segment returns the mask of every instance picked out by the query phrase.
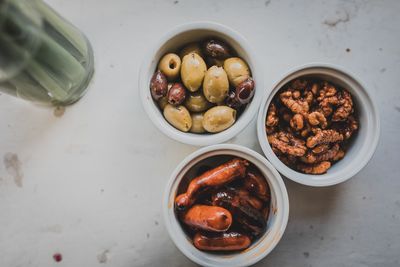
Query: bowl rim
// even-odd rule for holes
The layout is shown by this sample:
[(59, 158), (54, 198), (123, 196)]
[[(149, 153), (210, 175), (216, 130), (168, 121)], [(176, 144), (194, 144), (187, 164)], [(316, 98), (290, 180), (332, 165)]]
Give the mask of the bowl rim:
[[(266, 244), (261, 242), (255, 245), (253, 249), (257, 248), (259, 245), (261, 251), (256, 253), (256, 256), (246, 259), (246, 262), (229, 262), (229, 266), (247, 266), (252, 265), (259, 261), (269, 254), (274, 249), (281, 239), (285, 231), (289, 217), (289, 200), (287, 190), (284, 182), (278, 171), (274, 167), (265, 157), (255, 151), (243, 146), (234, 144), (219, 144), (215, 145), (209, 146), (200, 149), (192, 153), (183, 159), (173, 171), (166, 185), (162, 201), (163, 219), (169, 235), (176, 247), (187, 257), (194, 262), (203, 266), (218, 266), (218, 263), (212, 262), (205, 262), (197, 256), (192, 254), (187, 248), (187, 243), (181, 243), (177, 236), (182, 234), (174, 232), (173, 227), (176, 225), (180, 227), (178, 220), (175, 218), (173, 204), (170, 203), (171, 192), (175, 183), (180, 183), (181, 180), (177, 181), (179, 174), (189, 165), (193, 164), (193, 161), (202, 160), (209, 157), (199, 158), (203, 155), (210, 153), (219, 151), (223, 152), (228, 150), (241, 153), (253, 158), (261, 163), (271, 172), (273, 177), (265, 177), (270, 182), (274, 181), (275, 185), (274, 190), (280, 193), (278, 198), (282, 200), (281, 206), (277, 209), (283, 210), (277, 220), (276, 232), (272, 233), (273, 237), (272, 241)], [(268, 230), (259, 240), (261, 240), (269, 234)], [(223, 255), (221, 258), (232, 259), (231, 257)], [(200, 254), (208, 253), (198, 250)], [(187, 238), (185, 233), (181, 233)], [(211, 157), (217, 155), (209, 155)]]
[[(203, 146), (222, 143), (236, 136), (256, 117), (263, 94), (264, 82), (264, 77), (261, 66), (253, 48), (245, 37), (237, 31), (229, 27), (213, 21), (198, 21), (181, 24), (176, 26), (162, 36), (148, 51), (143, 58), (139, 71), (139, 80), (138, 78), (139, 93), (143, 108), (150, 119), (159, 130), (172, 139), (182, 143), (197, 146)], [(146, 73), (149, 69), (153, 62), (153, 57), (162, 46), (170, 39), (181, 33), (200, 29), (214, 31), (230, 37), (238, 44), (242, 47), (251, 62), (252, 68), (251, 70), (255, 79), (257, 89), (253, 98), (246, 109), (231, 127), (221, 132), (212, 134), (196, 134), (188, 132), (183, 132), (175, 128), (167, 122), (160, 111), (153, 108), (152, 105), (155, 105), (150, 93), (148, 86), (148, 77)], [(156, 112), (161, 113), (160, 117)]]
[[(373, 93), (351, 72), (336, 64), (317, 62), (312, 62), (295, 67), (288, 71), (272, 84), (272, 90), (267, 90), (261, 102), (257, 119), (257, 134), (259, 143), (265, 156), (283, 176), (297, 183), (309, 186), (322, 187), (335, 185), (346, 181), (354, 176), (366, 166), (374, 154), (379, 143), (380, 131), (380, 119), (379, 112), (374, 101)], [(351, 171), (339, 177), (333, 177), (325, 179), (311, 179), (317, 175), (306, 174), (293, 170), (280, 161), (280, 160), (271, 149), (266, 137), (265, 122), (266, 114), (268, 109), (267, 104), (275, 94), (278, 86), (286, 79), (298, 72), (309, 69), (318, 69), (316, 68), (328, 69), (348, 78), (353, 81), (365, 96), (372, 119), (371, 121), (373, 126), (372, 140), (368, 140), (368, 148), (367, 152), (359, 162), (358, 164), (351, 169)]]

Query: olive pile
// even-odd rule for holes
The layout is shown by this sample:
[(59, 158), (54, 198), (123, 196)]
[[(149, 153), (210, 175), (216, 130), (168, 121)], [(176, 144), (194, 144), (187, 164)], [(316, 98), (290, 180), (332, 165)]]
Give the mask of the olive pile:
[(215, 133), (223, 131), (232, 126), (240, 114), (251, 100), (254, 94), (255, 86), (250, 70), (246, 62), (237, 56), (234, 50), (222, 41), (214, 39), (208, 39), (201, 42), (188, 44), (181, 49), (178, 54), (168, 53), (162, 57), (150, 82), (151, 95), (161, 109), (166, 120), (178, 130), (199, 134), (204, 133)]

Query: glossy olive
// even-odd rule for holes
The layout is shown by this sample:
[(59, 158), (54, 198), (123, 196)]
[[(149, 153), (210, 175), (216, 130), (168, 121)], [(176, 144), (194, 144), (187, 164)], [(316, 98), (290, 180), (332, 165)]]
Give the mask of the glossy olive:
[(214, 67), (209, 68), (205, 75), (203, 86), (203, 92), (207, 100), (212, 103), (220, 103), (227, 97), (229, 89), (229, 83), (228, 78), (226, 73), (222, 67), (212, 66)]
[(203, 123), (204, 114), (202, 113), (193, 113), (191, 114), (192, 122), (192, 127), (190, 128), (190, 132), (195, 133), (203, 133), (207, 131), (204, 128), (202, 123)]
[(203, 120), (203, 126), (205, 130), (209, 132), (214, 133), (220, 132), (228, 128), (233, 125), (236, 119), (236, 110), (233, 109), (227, 106), (217, 106), (210, 109), (206, 112), (205, 112)]
[(235, 91), (237, 99), (241, 104), (245, 104), (249, 103), (254, 95), (255, 90), (254, 89), (255, 84), (253, 79), (250, 76), (249, 78), (242, 82), (237, 86)]
[(190, 114), (188, 110), (183, 106), (177, 106), (177, 107), (170, 104), (167, 104), (164, 109), (163, 113), (166, 120), (173, 126), (179, 130), (185, 132), (189, 131), (192, 126), (192, 119)]
[(185, 101), (184, 104), (189, 111), (194, 112), (202, 112), (210, 108), (213, 105), (209, 102), (208, 102), (204, 95), (200, 92), (194, 92), (196, 93), (192, 93), (187, 96)]
[(169, 90), (167, 95), (168, 99), (168, 103), (169, 103), (176, 106), (181, 104), (184, 102), (186, 95), (186, 90), (182, 84), (180, 83), (174, 83)]
[(192, 43), (190, 43), (183, 47), (179, 54), (179, 55), (181, 59), (186, 55), (190, 54), (191, 53), (195, 53), (202, 57), (202, 54), (201, 49), (198, 43), (194, 42)]
[(151, 94), (154, 100), (156, 100), (156, 101), (165, 96), (166, 96), (167, 92), (167, 80), (164, 74), (160, 71), (156, 71), (153, 75), (150, 82), (150, 86)]
[(177, 55), (173, 53), (169, 53), (162, 57), (162, 58), (159, 63), (158, 68), (160, 70), (164, 73), (168, 80), (173, 81), (177, 79), (179, 75), (181, 67), (181, 60), (178, 55)]
[(230, 83), (235, 87), (250, 77), (250, 71), (248, 66), (245, 61), (244, 62), (241, 58), (235, 57), (231, 57), (233, 58), (229, 58), (224, 61), (224, 68), (228, 76), (229, 80)]
[(167, 96), (165, 96), (163, 97), (158, 100), (158, 104), (161, 110), (164, 110), (165, 106), (168, 104), (168, 100)]
[(203, 81), (207, 69), (206, 65), (204, 61), (198, 54), (194, 53), (190, 53), (183, 57), (181, 69), (181, 79), (186, 88), (190, 91), (193, 92), (197, 91), (200, 87)]
[(231, 55), (229, 46), (224, 42), (220, 40), (212, 39), (208, 40), (203, 43), (203, 48), (205, 55), (213, 58), (224, 59), (228, 58)]

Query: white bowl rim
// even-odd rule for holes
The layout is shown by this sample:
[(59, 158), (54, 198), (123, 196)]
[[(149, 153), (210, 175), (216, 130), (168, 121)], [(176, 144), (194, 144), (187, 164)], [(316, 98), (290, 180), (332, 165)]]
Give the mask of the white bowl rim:
[[(204, 154), (215, 151), (222, 150), (230, 150), (240, 152), (254, 158), (262, 163), (268, 170), (272, 172), (273, 177), (268, 177), (268, 179), (273, 180), (277, 183), (279, 192), (280, 193), (279, 197), (283, 200), (282, 205), (279, 209), (283, 211), (279, 219), (280, 225), (278, 232), (275, 236), (280, 237), (273, 239), (268, 248), (257, 254), (257, 256), (252, 258), (244, 263), (230, 263), (230, 267), (248, 266), (252, 265), (259, 261), (269, 254), (274, 249), (281, 239), (285, 231), (289, 217), (289, 200), (287, 190), (282, 178), (279, 173), (269, 161), (267, 161), (265, 157), (255, 151), (243, 146), (234, 144), (217, 144), (202, 148), (190, 154), (182, 160), (172, 173), (165, 189), (162, 203), (163, 217), (167, 230), (176, 247), (187, 257), (194, 262), (203, 266), (215, 267), (219, 265), (209, 264), (199, 259), (188, 251), (185, 244), (181, 244), (172, 229), (172, 221), (177, 224), (180, 224), (175, 218), (171, 219), (171, 213), (169, 205), (171, 190), (179, 173), (189, 164), (194, 160)], [(267, 236), (267, 232), (263, 235), (263, 236)], [(174, 212), (172, 207), (172, 213)]]
[[(216, 22), (208, 21), (198, 21), (177, 25), (161, 37), (158, 41), (146, 54), (139, 70), (139, 92), (143, 108), (155, 126), (162, 132), (169, 137), (177, 141), (188, 144), (198, 146), (203, 146), (222, 143), (236, 136), (256, 117), (261, 100), (263, 95), (264, 81), (262, 69), (257, 58), (253, 48), (246, 39), (237, 31), (229, 27)], [(253, 68), (251, 70), (256, 83), (256, 90), (253, 98), (239, 118), (231, 127), (219, 133), (209, 134), (200, 134), (186, 133), (176, 129), (167, 122), (163, 117), (157, 116), (154, 109), (150, 106), (155, 104), (151, 97), (146, 74), (152, 63), (152, 59), (159, 49), (167, 41), (180, 33), (197, 29), (201, 29), (219, 32), (235, 40), (243, 49), (251, 60)]]
[[(379, 112), (374, 101), (373, 93), (351, 72), (336, 64), (317, 62), (312, 62), (295, 67), (288, 71), (277, 80), (274, 82), (271, 90), (267, 90), (260, 105), (257, 120), (257, 132), (259, 143), (266, 157), (280, 173), (291, 180), (304, 185), (318, 187), (332, 186), (346, 181), (351, 178), (367, 165), (375, 152), (379, 142), (380, 132), (380, 119)], [(314, 68), (319, 68), (330, 69), (347, 77), (357, 83), (366, 97), (370, 105), (369, 108), (373, 118), (374, 128), (373, 139), (368, 142), (369, 149), (367, 154), (364, 155), (361, 162), (355, 166), (351, 171), (339, 177), (334, 177), (327, 179), (310, 179), (316, 176), (298, 172), (290, 168), (280, 161), (280, 160), (273, 152), (266, 138), (265, 124), (265, 120), (267, 109), (266, 104), (272, 96), (276, 88), (281, 82), (297, 72)]]

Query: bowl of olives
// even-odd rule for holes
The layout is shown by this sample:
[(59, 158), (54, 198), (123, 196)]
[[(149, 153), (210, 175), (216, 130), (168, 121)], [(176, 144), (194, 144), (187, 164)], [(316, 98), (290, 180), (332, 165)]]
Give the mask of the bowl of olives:
[(163, 36), (147, 55), (140, 69), (139, 88), (143, 107), (151, 120), (162, 132), (171, 138), (183, 143), (200, 146), (204, 146), (224, 142), (232, 138), (245, 128), (255, 115), (258, 109), (263, 90), (262, 74), (256, 62), (256, 58), (246, 40), (237, 32), (225, 26), (210, 22), (196, 22), (178, 26)]

